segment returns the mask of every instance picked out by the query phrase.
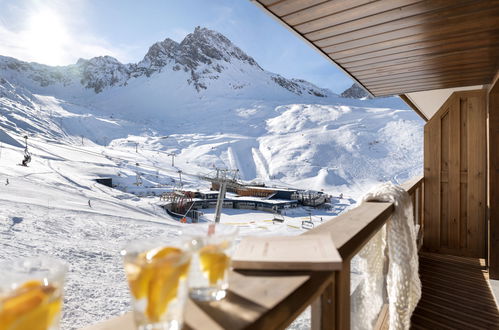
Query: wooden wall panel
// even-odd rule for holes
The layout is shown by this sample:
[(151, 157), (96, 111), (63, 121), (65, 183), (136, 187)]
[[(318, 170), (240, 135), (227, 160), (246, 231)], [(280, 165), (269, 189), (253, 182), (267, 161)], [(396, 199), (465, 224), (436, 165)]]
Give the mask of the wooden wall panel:
[(488, 145), (489, 149), (488, 154), (488, 187), (489, 225), (489, 274), (491, 279), (499, 280), (499, 71), (496, 75), (495, 83), (491, 87), (488, 94)]
[(459, 155), (460, 149), (460, 133), (461, 129), (460, 112), (460, 99), (456, 98), (452, 103), (452, 111), (449, 111), (449, 155), (453, 155), (449, 159), (449, 184), (448, 182), (449, 189), (448, 200), (453, 202), (449, 206), (448, 235), (448, 246), (454, 249), (459, 248), (460, 232), (460, 207), (461, 199), (460, 192), (461, 184), (460, 161), (461, 157)]
[(433, 141), (440, 141), (440, 122), (435, 120), (431, 120), (425, 125), (424, 132), (424, 158), (425, 162), (424, 167), (425, 186), (424, 203), (425, 206), (424, 211), (425, 224), (424, 229), (424, 238), (425, 246), (432, 250), (436, 250), (440, 245), (440, 223), (439, 219), (440, 215), (440, 173), (440, 144)]
[(424, 244), (426, 250), (457, 255), (476, 257), (485, 257), (486, 237), (486, 154), (486, 116), (485, 91), (460, 92), (452, 94), (437, 113), (425, 126), (425, 235)]
[(441, 202), (440, 213), (440, 244), (446, 246), (448, 245), (449, 213), (449, 164), (450, 154), (449, 150), (450, 144), (450, 117), (449, 112), (451, 112), (448, 107), (445, 114), (441, 117), (440, 122), (441, 130), (440, 139), (441, 146), (440, 150), (441, 174), (440, 185), (441, 183), (440, 192), (440, 198)]
[(486, 152), (486, 109), (484, 93), (482, 97), (474, 96), (468, 97), (467, 107), (468, 117), (468, 202), (468, 249), (475, 251), (481, 257), (485, 257), (485, 247), (486, 243), (485, 234), (486, 204), (486, 161), (487, 157)]

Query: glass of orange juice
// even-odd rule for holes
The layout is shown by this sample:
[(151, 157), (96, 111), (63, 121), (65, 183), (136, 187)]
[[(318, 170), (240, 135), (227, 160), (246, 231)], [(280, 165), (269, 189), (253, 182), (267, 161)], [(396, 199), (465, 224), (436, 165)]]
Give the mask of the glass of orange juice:
[(0, 263), (0, 330), (28, 330), (33, 329), (54, 330), (59, 328), (62, 306), (64, 280), (67, 270), (67, 266), (64, 262), (48, 257), (29, 257), (8, 262), (6, 261)]
[(131, 242), (121, 253), (124, 258), (124, 266), (131, 294), (136, 326), (140, 330), (177, 330), (182, 328), (183, 318), (183, 312), (187, 295), (187, 276), (189, 269), (191, 255), (189, 243), (178, 239), (167, 240), (161, 239)]
[(234, 242), (238, 232), (238, 228), (234, 226), (210, 223), (212, 224), (200, 224), (190, 225), (182, 234), (190, 239), (193, 249), (193, 253), (189, 278), (189, 295), (192, 299), (200, 301), (217, 301), (223, 299), (226, 295), (226, 291), (228, 288), (228, 277), (234, 246)]

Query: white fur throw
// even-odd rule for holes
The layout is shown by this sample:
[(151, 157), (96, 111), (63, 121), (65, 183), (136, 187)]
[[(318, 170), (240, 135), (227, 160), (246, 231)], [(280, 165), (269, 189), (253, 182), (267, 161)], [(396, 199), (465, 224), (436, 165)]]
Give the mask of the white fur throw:
[[(357, 262), (363, 277), (363, 282), (352, 299), (352, 329), (372, 329), (384, 302), (389, 304), (389, 330), (405, 330), (410, 328), (410, 318), (421, 296), (421, 284), (418, 271), (418, 254), (411, 198), (405, 190), (390, 183), (384, 183), (373, 191), (364, 196), (363, 201), (371, 201), (390, 202), (394, 203), (394, 213), (383, 227), (358, 254)], [(386, 284), (384, 279), (386, 274)]]

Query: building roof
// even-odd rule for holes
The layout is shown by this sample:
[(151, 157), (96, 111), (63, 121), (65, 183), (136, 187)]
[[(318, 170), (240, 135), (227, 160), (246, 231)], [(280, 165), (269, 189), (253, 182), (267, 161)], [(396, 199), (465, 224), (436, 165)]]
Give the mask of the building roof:
[(397, 0), (383, 1), (361, 0), (252, 0), (330, 60), (336, 64), (374, 96), (381, 96), (476, 85), (490, 84), (499, 66), (499, 1), (445, 0)]

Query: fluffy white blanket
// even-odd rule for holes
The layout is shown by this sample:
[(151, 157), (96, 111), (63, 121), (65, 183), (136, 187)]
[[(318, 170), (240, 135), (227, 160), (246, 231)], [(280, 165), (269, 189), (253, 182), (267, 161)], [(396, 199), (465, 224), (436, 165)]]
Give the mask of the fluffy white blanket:
[(385, 183), (363, 197), (363, 201), (378, 201), (394, 203), (395, 210), (391, 217), (383, 227), (359, 253), (357, 260), (359, 269), (362, 273), (363, 282), (352, 298), (352, 329), (372, 329), (377, 319), (379, 313), (384, 303), (389, 303), (389, 330), (396, 330), (409, 329), (411, 316), (421, 296), (421, 284), (418, 271), (418, 252), (416, 242), (416, 235), (414, 223), (412, 202), (410, 197), (405, 190), (390, 183)]

